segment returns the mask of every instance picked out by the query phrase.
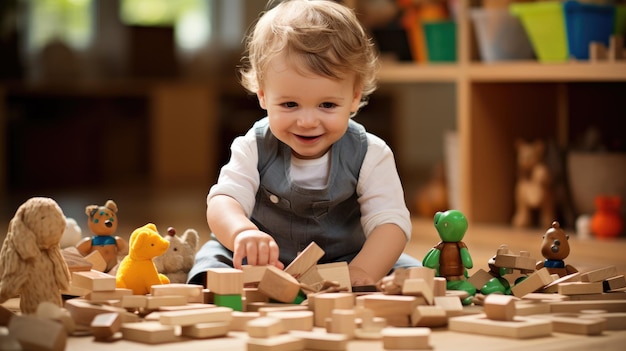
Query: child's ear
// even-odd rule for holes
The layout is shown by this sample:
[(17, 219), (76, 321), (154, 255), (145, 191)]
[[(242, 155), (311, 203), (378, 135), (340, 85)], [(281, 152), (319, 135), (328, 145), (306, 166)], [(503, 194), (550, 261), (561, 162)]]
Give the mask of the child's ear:
[(264, 91), (263, 89), (259, 89), (257, 92), (257, 97), (259, 101), (259, 104), (262, 109), (267, 110), (266, 104)]
[(353, 99), (351, 103), (350, 110), (351, 113), (355, 113), (358, 111), (360, 103), (361, 103), (362, 91), (361, 87), (362, 88), (359, 84), (355, 89)]

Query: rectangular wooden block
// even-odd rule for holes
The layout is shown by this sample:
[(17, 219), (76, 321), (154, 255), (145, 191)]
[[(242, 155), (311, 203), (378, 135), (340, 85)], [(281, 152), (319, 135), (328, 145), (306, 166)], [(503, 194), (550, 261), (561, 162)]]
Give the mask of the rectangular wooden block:
[(187, 302), (192, 303), (203, 303), (203, 288), (201, 285), (187, 284), (180, 284), (177, 283), (173, 284), (169, 284), (153, 285), (151, 289), (151, 296), (169, 296), (178, 295), (187, 297)]
[(568, 275), (566, 275), (557, 279), (545, 286), (540, 291), (543, 293), (557, 293), (558, 291), (558, 285), (562, 283), (580, 281), (580, 272), (576, 272)]
[(114, 334), (120, 330), (122, 323), (122, 319), (119, 313), (103, 313), (95, 316), (91, 324), (91, 330), (94, 336), (98, 340), (105, 340), (111, 338)]
[(214, 307), (216, 308), (189, 310), (166, 312), (160, 313), (160, 322), (165, 325), (176, 325), (185, 326), (199, 323), (222, 322), (230, 322), (232, 318), (232, 314), (233, 310), (231, 308), (223, 307)]
[(495, 278), (493, 276), (483, 269), (478, 269), (475, 273), (470, 276), (468, 280), (477, 290), (480, 290), (487, 282), (493, 278)]
[(121, 303), (121, 307), (125, 308), (132, 309), (146, 308), (147, 306), (148, 296), (144, 295), (125, 295), (127, 296), (122, 296)]
[(288, 334), (284, 334), (270, 338), (249, 338), (247, 344), (247, 351), (296, 351), (303, 350), (305, 344), (304, 340)]
[(606, 292), (626, 287), (626, 280), (624, 275), (620, 275), (618, 276), (612, 277), (607, 279), (603, 281), (603, 290)]
[(409, 278), (405, 280), (402, 289), (402, 295), (415, 296), (419, 296), (425, 299), (427, 304), (432, 305), (434, 296), (433, 293), (433, 288), (432, 284), (429, 284), (425, 279), (421, 278)]
[(557, 332), (573, 334), (588, 335), (601, 335), (606, 328), (606, 320), (597, 317), (595, 318), (581, 318), (576, 314), (549, 314), (545, 315), (536, 315), (531, 318), (536, 318), (550, 320), (552, 323), (553, 332)]
[(269, 312), (266, 316), (276, 318), (282, 320), (286, 330), (290, 331), (293, 330), (298, 330), (309, 331), (313, 330), (314, 322), (314, 315), (312, 311), (277, 311), (273, 312)]
[(116, 280), (115, 276), (104, 273), (94, 270), (88, 271), (72, 272), (72, 281), (71, 283), (73, 286), (94, 291), (114, 291), (116, 288)]
[(439, 327), (447, 325), (448, 317), (446, 311), (442, 308), (438, 306), (429, 306), (423, 305), (421, 306), (417, 306), (410, 316), (411, 326), (418, 327)]
[(484, 305), (484, 311), (488, 318), (493, 320), (510, 321), (514, 320), (516, 310), (516, 306), (515, 304), (516, 298), (510, 295), (490, 294), (485, 298)]
[(207, 269), (206, 286), (209, 290), (216, 294), (229, 295), (237, 294), (241, 295), (243, 290), (243, 271), (232, 268), (211, 268)]
[(175, 334), (175, 327), (168, 325), (164, 325), (158, 322), (139, 322), (135, 323), (123, 323), (121, 327), (121, 331), (124, 339), (147, 344), (157, 344), (178, 341), (179, 339)]
[(261, 279), (266, 270), (267, 266), (262, 266), (245, 265), (242, 266), (243, 278), (243, 284), (255, 283), (259, 283)]
[(279, 269), (273, 266), (268, 266), (258, 286), (259, 291), (271, 298), (284, 303), (290, 303), (294, 301), (300, 290), (300, 284), (295, 278), (286, 272)]
[(202, 339), (219, 337), (227, 335), (230, 329), (230, 322), (214, 322), (210, 323), (200, 323), (192, 325), (186, 326), (181, 327), (181, 335), (184, 336), (198, 339)]
[(429, 328), (424, 328), (418, 327), (416, 328), (384, 328), (381, 332), (383, 344), (383, 348), (386, 350), (404, 350), (427, 349), (431, 348), (429, 341), (431, 332)]
[(70, 313), (76, 324), (86, 326), (90, 326), (95, 316), (104, 313), (108, 313), (115, 312), (120, 313), (123, 317), (127, 312), (125, 309), (116, 307), (98, 304), (94, 304), (89, 301), (81, 299), (70, 299), (65, 301), (64, 306)]
[(600, 282), (604, 280), (618, 275), (616, 266), (613, 265), (587, 272), (580, 275), (582, 282)]
[(626, 300), (594, 300), (592, 301), (566, 301), (551, 303), (550, 305), (552, 313), (575, 312), (576, 313), (586, 310), (603, 310), (609, 312), (626, 312)]
[(334, 309), (331, 314), (331, 320), (330, 327), (327, 331), (330, 333), (343, 334), (347, 336), (350, 339), (354, 338), (355, 331), (356, 327), (356, 317), (354, 309)]
[(148, 309), (157, 309), (161, 307), (168, 306), (183, 306), (187, 304), (187, 297), (180, 295), (172, 295), (168, 296), (147, 296), (146, 307)]
[(516, 285), (511, 289), (513, 294), (517, 297), (522, 297), (527, 294), (535, 291), (551, 283), (553, 280), (548, 270), (545, 267), (538, 270), (529, 276), (525, 280), (521, 282)]
[(458, 297), (450, 296), (434, 296), (434, 302), (435, 306), (437, 306), (441, 308), (445, 311), (448, 318), (461, 315), (463, 314), (463, 306), (460, 299)]
[(621, 312), (611, 313), (607, 313), (603, 311), (582, 311), (581, 313), (576, 315), (580, 318), (589, 318), (593, 319), (600, 318), (606, 320), (606, 330), (626, 330), (626, 313)]
[(311, 331), (303, 331), (298, 330), (288, 332), (294, 336), (303, 340), (304, 340), (304, 348), (308, 350), (342, 351), (347, 349), (348, 338), (345, 334), (322, 333)]
[(357, 305), (374, 311), (375, 316), (383, 317), (397, 315), (410, 315), (418, 304), (417, 298), (413, 296), (383, 295), (371, 295), (360, 296), (356, 298)]
[(355, 297), (350, 293), (324, 293), (322, 294), (318, 294), (309, 297), (309, 304), (313, 303), (312, 307), (314, 311), (315, 318), (314, 322), (315, 326), (324, 327), (326, 318), (331, 317), (333, 309), (350, 309), (354, 307), (355, 303)]
[(41, 319), (32, 315), (21, 315), (19, 316), (13, 316), (10, 320), (8, 326), (8, 331), (9, 335), (19, 342), (24, 350), (64, 351), (67, 343), (67, 332), (62, 324), (49, 319)]
[(250, 337), (257, 338), (266, 338), (282, 334), (286, 331), (283, 321), (277, 318), (271, 317), (260, 317), (255, 319), (248, 322), (246, 327), (246, 331)]
[(512, 338), (523, 339), (546, 336), (550, 335), (552, 331), (552, 323), (548, 320), (535, 319), (528, 317), (516, 316), (513, 321), (499, 321), (488, 319), (485, 314), (472, 315), (450, 318), (448, 322), (448, 329), (453, 331), (494, 336), (508, 337)]
[(352, 290), (351, 281), (347, 262), (335, 262), (331, 263), (321, 264), (317, 265), (317, 271), (321, 277), (325, 280), (330, 281), (335, 281), (339, 283), (339, 287), (347, 289), (350, 293)]
[(325, 254), (324, 250), (319, 247), (315, 242), (311, 242), (285, 269), (285, 271), (297, 279), (298, 279), (308, 270), (312, 267), (316, 265), (319, 259)]
[(593, 294), (599, 294), (603, 293), (603, 285), (601, 281), (597, 282), (570, 282), (562, 283), (558, 285), (558, 293), (562, 295), (570, 295)]
[(117, 300), (121, 300), (123, 296), (128, 296), (132, 295), (132, 290), (130, 289), (116, 288), (115, 290), (107, 291), (92, 291), (85, 296), (85, 299), (92, 301), (104, 301)]
[(261, 314), (258, 312), (249, 312), (233, 311), (231, 315), (232, 319), (230, 323), (230, 330), (235, 331), (245, 331), (248, 322), (254, 319), (261, 317)]
[(218, 306), (227, 307), (232, 309), (235, 311), (243, 311), (243, 300), (242, 295), (236, 294), (228, 295), (214, 294), (214, 304)]

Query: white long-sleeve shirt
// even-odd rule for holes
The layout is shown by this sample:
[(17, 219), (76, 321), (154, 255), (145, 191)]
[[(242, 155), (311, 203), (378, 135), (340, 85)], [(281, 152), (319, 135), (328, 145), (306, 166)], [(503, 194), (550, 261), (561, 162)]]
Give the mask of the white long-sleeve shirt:
[[(383, 140), (373, 134), (367, 133), (368, 149), (361, 168), (356, 189), (361, 212), (361, 222), (366, 238), (378, 226), (382, 224), (397, 224), (403, 231), (409, 241), (411, 234), (411, 225), (410, 214), (405, 204), (403, 188), (397, 171), (393, 154), (391, 150)], [(255, 132), (252, 128), (244, 136), (236, 137), (231, 146), (231, 157), (228, 163), (222, 167), (216, 184), (212, 186), (207, 197), (207, 203), (214, 195), (227, 195), (239, 202), (247, 216), (250, 216), (255, 204), (255, 198), (260, 182), (259, 173), (257, 169), (258, 155)], [(315, 188), (323, 187), (326, 183), (330, 167), (329, 152), (319, 159), (305, 160), (292, 157), (291, 172), (292, 181), (303, 187)]]

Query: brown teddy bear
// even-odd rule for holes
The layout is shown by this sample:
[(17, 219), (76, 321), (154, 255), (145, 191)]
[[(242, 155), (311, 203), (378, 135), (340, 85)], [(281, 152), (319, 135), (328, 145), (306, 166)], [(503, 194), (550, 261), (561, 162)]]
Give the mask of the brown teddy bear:
[(84, 238), (76, 244), (76, 248), (84, 257), (95, 251), (99, 251), (106, 263), (106, 267), (104, 272), (108, 272), (117, 265), (119, 256), (124, 256), (128, 251), (128, 244), (122, 237), (112, 235), (116, 232), (118, 225), (118, 220), (117, 216), (118, 208), (116, 204), (113, 200), (108, 200), (104, 206), (92, 205), (86, 206), (85, 212), (88, 217), (88, 226), (91, 232), (95, 234), (93, 237), (88, 237)]
[(564, 259), (567, 258), (570, 252), (570, 248), (568, 240), (569, 236), (560, 228), (560, 224), (555, 220), (543, 236), (543, 239), (541, 247), (541, 252), (545, 260), (537, 263), (536, 268), (538, 270), (544, 267), (547, 268), (550, 274), (557, 274), (561, 277), (578, 272), (578, 270), (572, 266), (564, 264)]
[(20, 295), (20, 308), (23, 314), (34, 314), (40, 302), (50, 302), (62, 307), (61, 291), (69, 288), (70, 275), (67, 265), (61, 254), (59, 243), (66, 226), (66, 219), (61, 209), (53, 199), (41, 197), (33, 197), (20, 206), (10, 222), (8, 232), (0, 252), (0, 303), (10, 298)]
[(182, 236), (176, 235), (176, 230), (171, 227), (168, 230), (168, 235), (164, 238), (170, 242), (168, 250), (162, 255), (154, 258), (154, 263), (157, 268), (158, 272), (164, 274), (169, 278), (171, 283), (186, 283), (188, 278), (188, 274), (194, 263), (194, 258), (199, 240), (199, 235), (195, 229), (187, 229)]
[(551, 174), (544, 161), (544, 156), (546, 147), (544, 142), (539, 140), (532, 142), (528, 142), (518, 139), (515, 144), (517, 152), (517, 163), (518, 171), (517, 182), (515, 186), (515, 213), (512, 220), (513, 227), (529, 227), (533, 225), (533, 211), (539, 211), (539, 220), (541, 227), (549, 227), (555, 218), (555, 198), (553, 192)]

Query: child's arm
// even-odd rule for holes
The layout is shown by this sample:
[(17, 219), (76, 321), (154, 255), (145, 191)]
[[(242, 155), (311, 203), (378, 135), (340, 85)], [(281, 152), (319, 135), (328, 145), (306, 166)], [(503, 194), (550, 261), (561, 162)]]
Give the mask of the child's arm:
[(372, 285), (387, 275), (405, 248), (406, 242), (406, 235), (396, 224), (381, 224), (372, 231), (361, 250), (349, 265), (352, 285)]
[(248, 264), (253, 265), (264, 265), (271, 264), (283, 270), (284, 266), (279, 260), (279, 250), (275, 241), (270, 235), (259, 230), (256, 225), (249, 220), (240, 204), (232, 197), (225, 195), (216, 195), (210, 199), (207, 205), (207, 222), (212, 231), (223, 245), (233, 252), (233, 261), (234, 267), (240, 269), (242, 265), (243, 258), (247, 256)]

